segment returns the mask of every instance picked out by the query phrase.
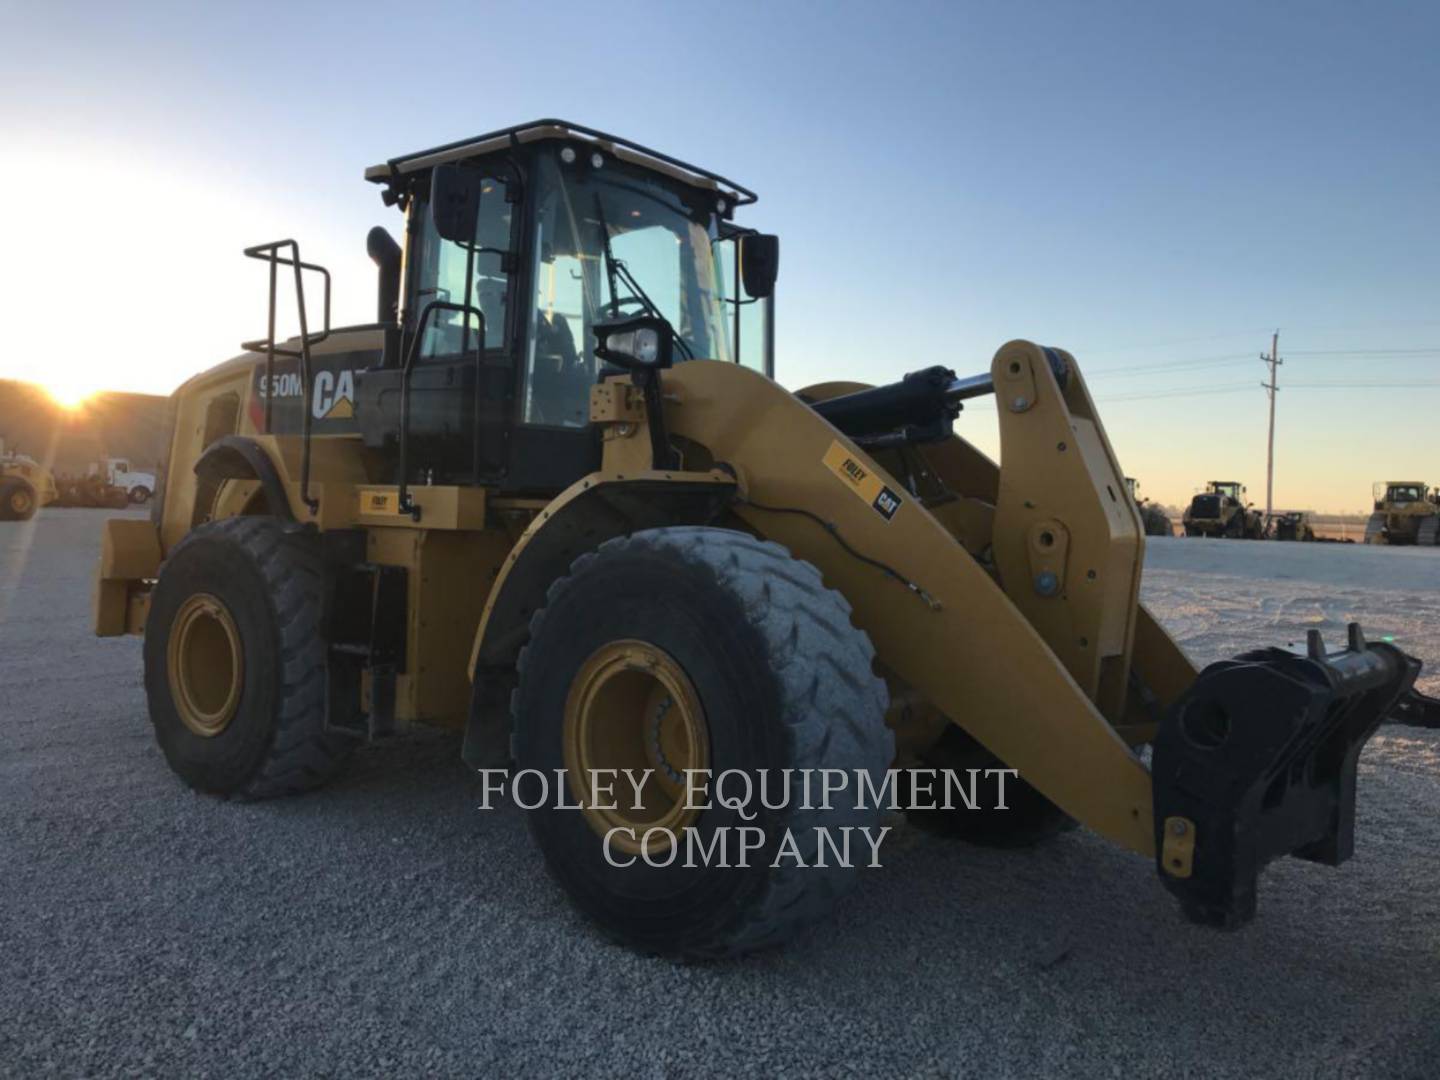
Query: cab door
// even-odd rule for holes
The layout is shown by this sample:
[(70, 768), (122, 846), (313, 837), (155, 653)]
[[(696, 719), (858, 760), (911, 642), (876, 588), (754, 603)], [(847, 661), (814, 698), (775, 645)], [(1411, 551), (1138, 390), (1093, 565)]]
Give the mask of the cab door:
[[(420, 334), (416, 364), (410, 383), (410, 482), (504, 484), (516, 361), (521, 352), (518, 320), (513, 316), (518, 244), (517, 183), (504, 177), (485, 175), (482, 180), (475, 235), (470, 244), (444, 239), (438, 233), (424, 192), (419, 192), (410, 207), (401, 329), (402, 355)], [(448, 309), (435, 309), (421, 328), (421, 315), (430, 299), (477, 308), (484, 320)]]

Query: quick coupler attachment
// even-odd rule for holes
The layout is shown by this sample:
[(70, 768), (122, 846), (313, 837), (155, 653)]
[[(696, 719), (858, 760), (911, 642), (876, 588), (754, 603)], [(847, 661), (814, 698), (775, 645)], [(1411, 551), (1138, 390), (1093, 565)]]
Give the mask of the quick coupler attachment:
[(1255, 916), (1258, 872), (1271, 860), (1286, 855), (1335, 866), (1352, 854), (1357, 760), (1366, 741), (1415, 682), (1421, 663), (1389, 643), (1366, 643), (1358, 624), (1349, 624), (1347, 648), (1328, 654), (1318, 631), (1310, 631), (1305, 655), (1278, 648), (1254, 651), (1206, 667), (1162, 719), (1153, 748), (1152, 771), (1158, 871), (1166, 887), (1179, 898), (1185, 916), (1195, 922), (1223, 928), (1241, 927)]

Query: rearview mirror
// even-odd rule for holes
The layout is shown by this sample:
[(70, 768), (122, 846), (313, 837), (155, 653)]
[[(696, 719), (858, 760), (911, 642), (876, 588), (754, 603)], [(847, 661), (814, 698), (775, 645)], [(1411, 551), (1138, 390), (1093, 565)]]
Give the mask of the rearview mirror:
[(779, 250), (779, 237), (772, 234), (750, 233), (740, 237), (738, 254), (743, 287), (747, 295), (754, 299), (763, 299), (772, 295), (778, 274)]
[(442, 239), (459, 243), (475, 243), (483, 176), (479, 170), (455, 164), (440, 164), (433, 169), (431, 183), (430, 210), (436, 232)]

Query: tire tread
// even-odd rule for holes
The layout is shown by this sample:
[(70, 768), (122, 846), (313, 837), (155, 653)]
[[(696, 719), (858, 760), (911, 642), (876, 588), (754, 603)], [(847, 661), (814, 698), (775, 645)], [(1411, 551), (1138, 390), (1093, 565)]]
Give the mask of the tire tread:
[[(840, 593), (825, 586), (818, 568), (792, 555), (784, 546), (742, 532), (703, 526), (655, 528), (614, 538), (574, 561), (567, 575), (550, 584), (545, 605), (531, 617), (530, 639), (541, 633), (549, 610), (594, 563), (621, 555), (680, 556), (688, 565), (708, 570), (718, 585), (738, 600), (746, 618), (766, 642), (781, 695), (781, 718), (795, 769), (865, 768), (877, 785), (894, 757), (894, 738), (883, 720), (889, 704), (886, 682), (874, 673), (874, 649), (867, 635), (851, 622), (851, 606)], [(856, 875), (847, 868), (801, 868), (788, 864), (771, 869), (760, 897), (716, 941), (684, 951), (686, 959), (709, 959), (746, 953), (780, 943), (801, 926), (825, 916), (841, 895), (854, 887)], [(813, 861), (816, 826), (875, 824), (879, 815), (875, 808), (834, 807), (829, 811), (791, 806), (782, 825), (793, 833), (806, 863)], [(520, 681), (524, 680), (530, 652), (528, 641), (516, 661)], [(512, 693), (512, 722), (519, 728), (519, 688)]]
[(229, 796), (241, 800), (257, 800), (304, 792), (325, 783), (339, 769), (356, 743), (351, 736), (325, 730), (324, 714), (327, 666), (320, 624), (324, 573), (316, 538), (268, 516), (239, 516), (206, 523), (189, 532), (170, 554), (171, 560), (192, 545), (218, 540), (239, 549), (261, 574), (274, 611), (279, 650), (277, 667), (279, 679), (274, 727), (266, 752), (252, 776)]

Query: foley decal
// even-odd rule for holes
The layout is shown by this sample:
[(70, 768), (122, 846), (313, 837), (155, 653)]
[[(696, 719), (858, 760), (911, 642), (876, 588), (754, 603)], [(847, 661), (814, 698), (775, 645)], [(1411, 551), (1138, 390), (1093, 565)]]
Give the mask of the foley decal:
[(869, 466), (856, 459), (839, 441), (833, 441), (823, 458), (823, 462), (850, 490), (867, 503), (887, 521), (892, 519), (902, 503), (901, 497), (884, 483)]
[(363, 489), (359, 492), (358, 501), (358, 511), (360, 515), (379, 516), (391, 516), (400, 514), (398, 490), (380, 491)]

